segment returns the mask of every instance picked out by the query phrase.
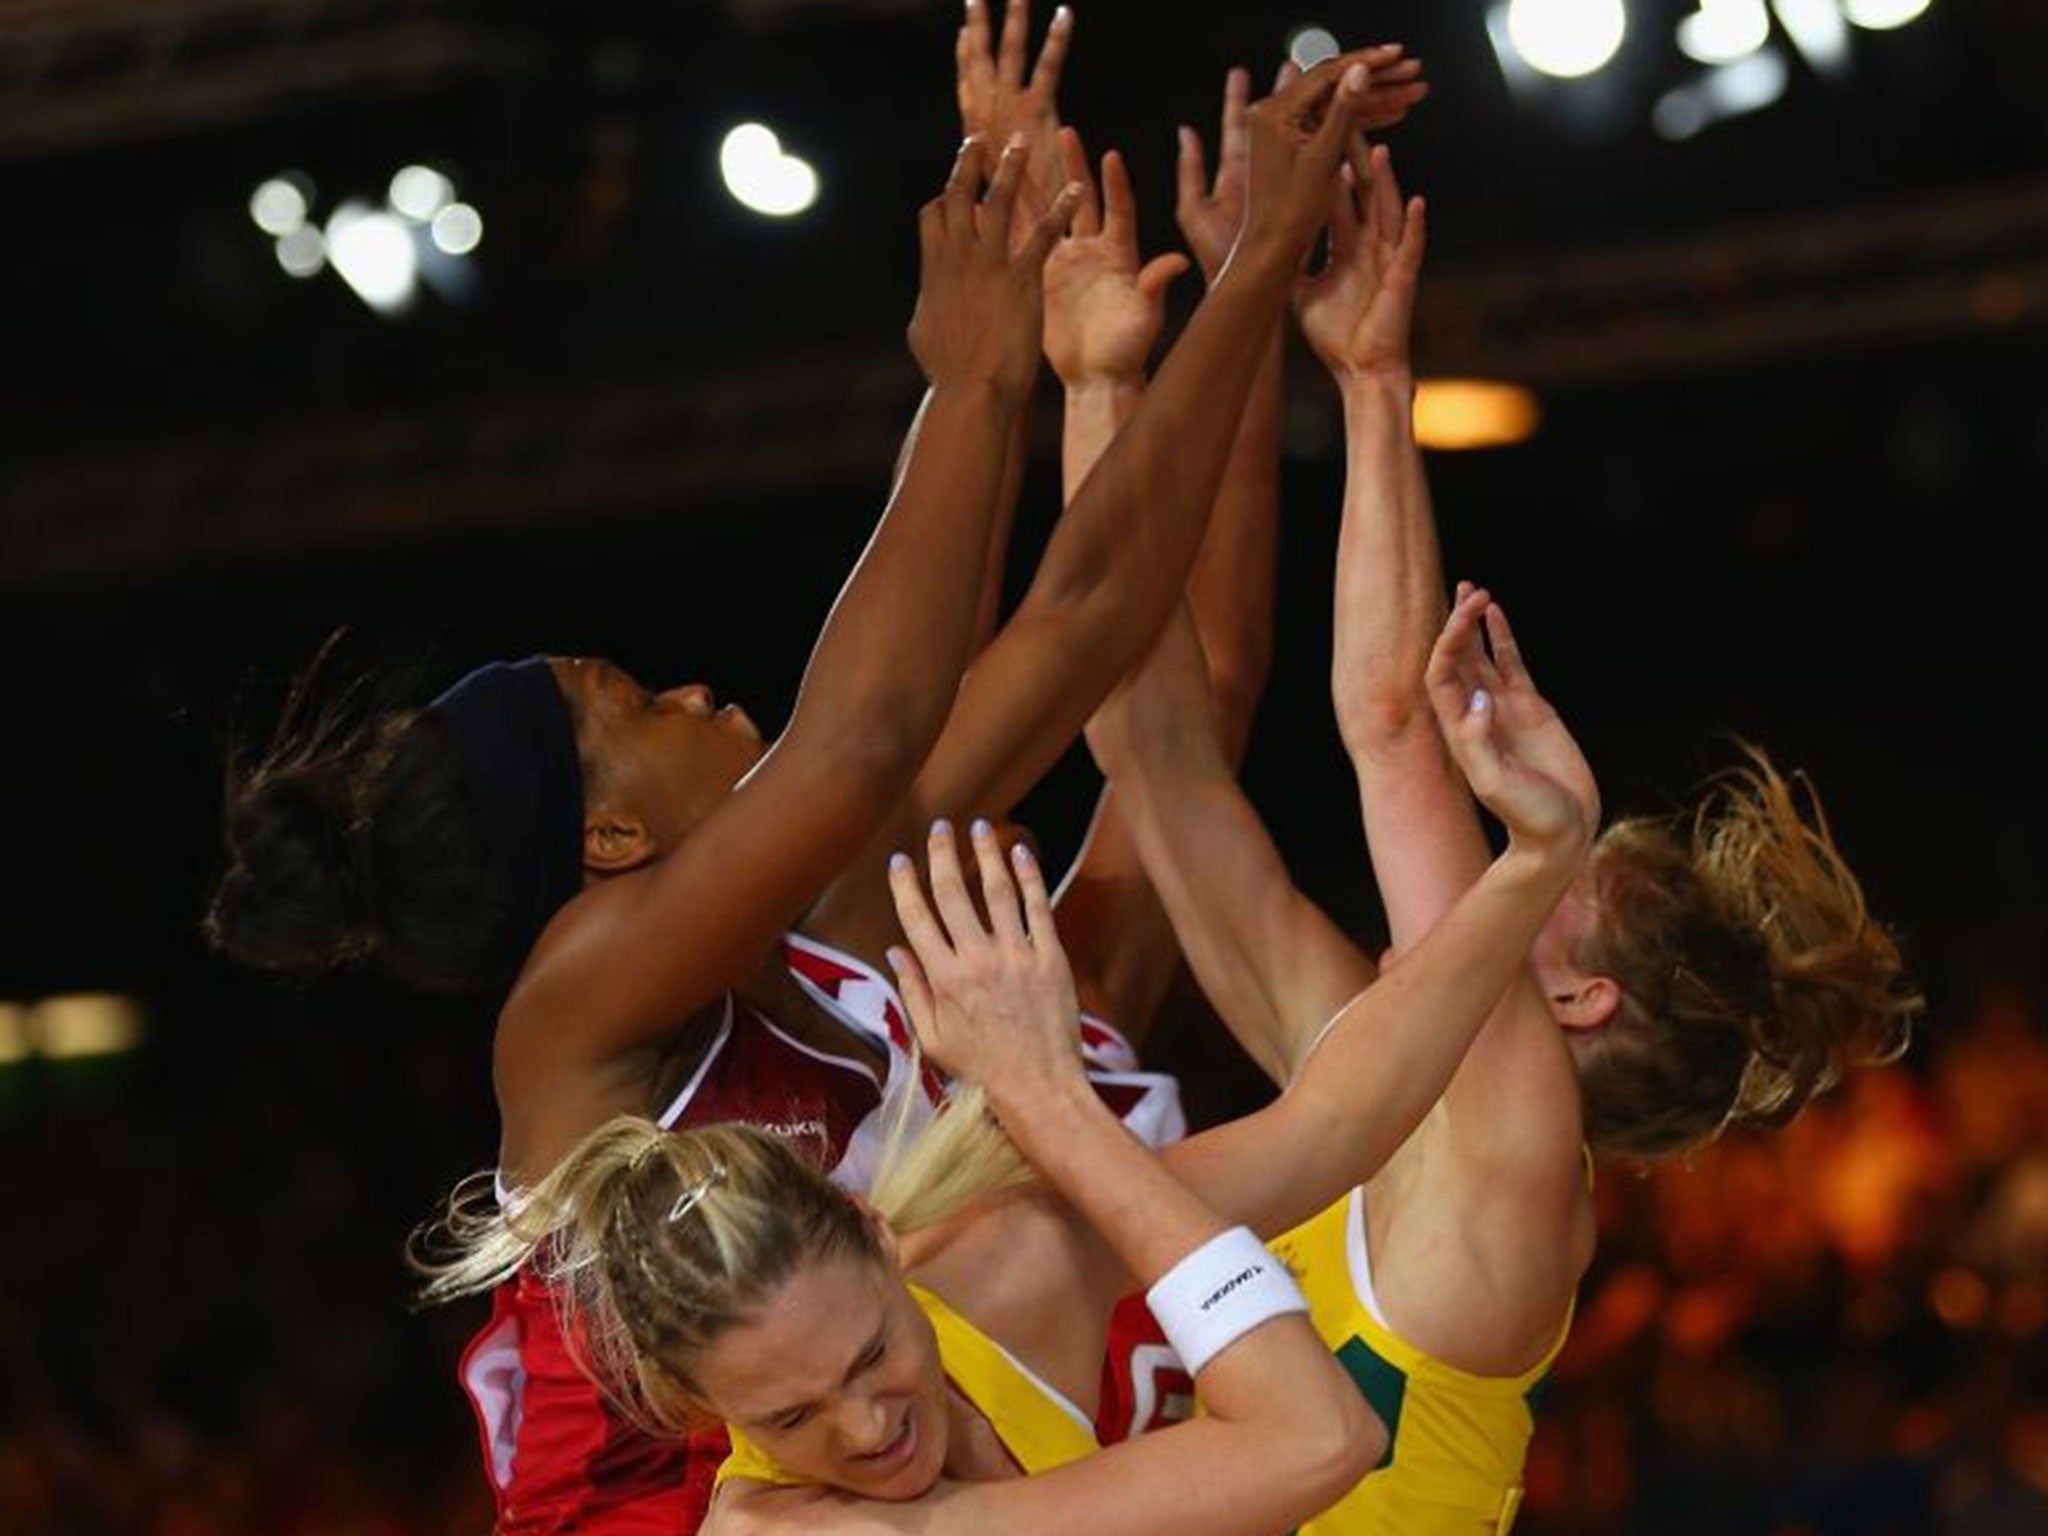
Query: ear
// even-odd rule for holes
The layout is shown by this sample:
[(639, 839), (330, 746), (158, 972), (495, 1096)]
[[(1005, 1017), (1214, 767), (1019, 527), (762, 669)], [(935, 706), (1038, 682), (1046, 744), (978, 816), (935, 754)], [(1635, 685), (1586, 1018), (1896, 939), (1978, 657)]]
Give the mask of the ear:
[(583, 837), (584, 866), (588, 873), (599, 877), (627, 872), (650, 862), (659, 852), (645, 824), (636, 817), (610, 809), (595, 809), (586, 816)]
[(1622, 996), (1619, 984), (1610, 977), (1579, 975), (1567, 987), (1553, 990), (1549, 998), (1551, 1010), (1560, 1025), (1568, 1029), (1589, 1030), (1605, 1026), (1617, 1011)]

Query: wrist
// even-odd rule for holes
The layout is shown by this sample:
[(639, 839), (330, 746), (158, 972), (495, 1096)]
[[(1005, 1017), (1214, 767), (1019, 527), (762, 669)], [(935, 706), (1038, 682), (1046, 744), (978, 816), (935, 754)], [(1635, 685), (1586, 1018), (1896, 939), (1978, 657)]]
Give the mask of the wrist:
[(1012, 1071), (982, 1085), (992, 1112), (1015, 1143), (1028, 1152), (1043, 1137), (1062, 1142), (1080, 1118), (1103, 1110), (1076, 1057), (1072, 1071)]
[(1142, 371), (1129, 374), (1084, 374), (1070, 379), (1062, 378), (1068, 404), (1078, 406), (1113, 405), (1133, 402), (1143, 395), (1145, 380)]
[(1585, 830), (1575, 822), (1572, 827), (1539, 837), (1509, 829), (1507, 845), (1494, 864), (1502, 884), (1524, 888), (1550, 896), (1560, 894), (1571, 884), (1585, 860), (1589, 844)]
[(1009, 413), (1021, 408), (1030, 391), (1030, 379), (1009, 377), (997, 372), (963, 372), (928, 379), (928, 388), (934, 402), (958, 408), (984, 408)]
[(1378, 411), (1393, 405), (1405, 414), (1412, 408), (1416, 387), (1411, 363), (1404, 361), (1358, 368), (1345, 364), (1331, 364), (1331, 370), (1345, 408)]
[(1302, 257), (1297, 243), (1276, 233), (1247, 228), (1234, 244), (1210, 287), (1216, 288), (1232, 281), (1269, 282), (1284, 286), (1290, 281)]

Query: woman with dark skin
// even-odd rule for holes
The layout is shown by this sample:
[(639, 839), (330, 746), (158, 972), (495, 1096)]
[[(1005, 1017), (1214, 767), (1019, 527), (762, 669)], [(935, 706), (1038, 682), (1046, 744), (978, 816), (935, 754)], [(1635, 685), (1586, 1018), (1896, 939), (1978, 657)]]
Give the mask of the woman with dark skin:
[[(976, 206), (983, 150), (970, 142), (945, 194), (920, 215), (927, 280), (911, 338), (934, 384), (890, 509), (821, 635), (788, 729), (766, 753), (747, 719), (695, 687), (652, 696), (607, 662), (555, 658), (544, 664), (566, 722), (551, 723), (530, 666), (510, 707), (497, 676), (463, 684), (436, 707), (342, 728), (296, 699), (282, 741), (234, 786), (227, 829), (232, 863), (212, 915), (219, 942), (256, 963), (299, 966), (369, 959), (418, 982), (484, 982), (497, 955), (518, 967), (494, 1039), (507, 1192), (539, 1177), (591, 1128), (622, 1112), (753, 1118), (818, 1141), (829, 1164), (871, 1112), (886, 1051), (790, 980), (776, 943), (793, 920), (830, 942), (873, 955), (872, 901), (833, 896), (843, 874), (867, 884), (882, 852), (939, 811), (999, 815), (1057, 759), (1101, 697), (1142, 655), (1186, 583), (1263, 339), (1322, 215), (1344, 146), (1372, 102), (1367, 68), (1347, 57), (1253, 114), (1247, 219), (1228, 268), (1162, 369), (1143, 410), (1063, 517), (1022, 606), (954, 687), (971, 642), (1005, 451), (1039, 348), (1039, 266), (1073, 203), (1066, 195), (1013, 252), (1009, 216), (1022, 158), (1013, 152)], [(673, 1455), (656, 1475), (647, 1443), (589, 1420), (566, 1444), (553, 1405), (578, 1391), (559, 1339), (547, 1346), (548, 1397), (538, 1394), (534, 1346), (552, 1315), (545, 1296), (509, 1289), (465, 1370), (480, 1403), (496, 1393), (485, 1427), (508, 1529), (567, 1515), (587, 1527), (676, 1483)], [(526, 764), (503, 746), (549, 733), (572, 756), (570, 818), (557, 785), (502, 782)], [(574, 840), (575, 883), (553, 903), (521, 899), (562, 867), (561, 839)], [(470, 863), (484, 871), (465, 891), (443, 874), (466, 828)], [(481, 940), (460, 919), (479, 892), (500, 920)], [(521, 821), (503, 813), (508, 802), (556, 811)], [(698, 1092), (730, 1066), (727, 1097)]]

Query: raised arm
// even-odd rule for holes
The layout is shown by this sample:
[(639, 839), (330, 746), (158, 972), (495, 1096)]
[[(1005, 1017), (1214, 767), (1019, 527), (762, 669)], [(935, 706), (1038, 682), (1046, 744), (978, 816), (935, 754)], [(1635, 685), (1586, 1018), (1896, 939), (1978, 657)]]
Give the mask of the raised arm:
[[(992, 145), (1023, 139), (1026, 159), (1015, 233), (1020, 238), (1070, 179), (1063, 175), (1057, 93), (1073, 33), (1073, 13), (1063, 5), (1055, 10), (1035, 62), (1029, 59), (1030, 5), (1022, 0), (1006, 8), (1000, 42), (992, 40), (985, 0), (968, 0), (956, 43), (956, 92), (963, 138), (979, 137)], [(1001, 599), (1017, 494), (1027, 457), (1029, 411), (1019, 411), (1010, 436), (998, 519), (992, 528), (976, 630), (975, 650), (978, 654), (999, 628)]]
[(1192, 623), (1184, 612), (1173, 621), (1145, 666), (1116, 691), (1088, 725), (1087, 740), (1110, 785), (1119, 815), (1196, 980), (1235, 1038), (1268, 1076), (1285, 1086), (1323, 1025), (1375, 979), (1376, 966), (1294, 883), (1258, 814), (1242, 792), (1225, 750), (1209, 677)]
[(1251, 191), (1245, 230), (1216, 285), (1167, 359), (1144, 399), (1062, 517), (1018, 612), (968, 674), (952, 720), (915, 788), (911, 807), (920, 822), (930, 810), (1001, 814), (1055, 762), (1109, 688), (1144, 655), (1177, 601), (1193, 564), (1266, 335), (1280, 311), (1279, 299), (1325, 210), (1336, 167), (1371, 94), (1369, 71), (1354, 57), (1328, 64), (1252, 110)]
[[(1270, 668), (1278, 499), (1283, 327), (1276, 323), (1264, 348), (1187, 591), (1225, 753), (1232, 765), (1240, 761)], [(1168, 256), (1139, 267), (1132, 195), (1119, 157), (1104, 159), (1102, 235), (1093, 247), (1081, 238), (1091, 211), (1085, 194), (1072, 239), (1063, 242), (1048, 271), (1048, 360), (1066, 388), (1063, 477), (1071, 498), (1132, 413), (1143, 391), (1145, 365), (1163, 313), (1146, 282), (1148, 274), (1185, 267), (1185, 258)], [(1142, 1036), (1182, 960), (1182, 945), (1151, 881), (1118, 787), (1105, 783), (1081, 850), (1055, 897), (1062, 935), (1088, 1008), (1114, 1021), (1134, 1040)], [(1226, 75), (1216, 176), (1207, 175), (1199, 134), (1181, 129), (1176, 221), (1208, 284), (1213, 286), (1242, 227), (1249, 159), (1249, 74), (1234, 68)], [(1376, 92), (1402, 64), (1394, 45), (1372, 53)], [(1053, 276), (1070, 251), (1081, 280), (1062, 283)], [(1088, 175), (1085, 156), (1068, 163), (1073, 180)]]
[[(1297, 300), (1304, 333), (1339, 383), (1347, 428), (1348, 473), (1339, 549), (1332, 677), (1337, 716), (1356, 775), (1375, 875), (1397, 951), (1416, 943), (1487, 867), (1488, 848), (1468, 792), (1447, 756), (1423, 694), (1428, 638), (1445, 601), (1434, 519), (1420, 451), (1413, 436), (1409, 332), (1426, 231), (1421, 200), (1405, 203), (1384, 148), (1376, 150), (1334, 210), (1331, 263), (1323, 274), (1304, 283)], [(1572, 1063), (1546, 1001), (1525, 974), (1514, 985), (1469, 1051), (1444, 1096), (1446, 1126), (1473, 1165), (1550, 1190), (1577, 1190), (1581, 1121)], [(1504, 718), (1525, 729), (1556, 728), (1554, 712), (1517, 668), (1497, 700)], [(1588, 825), (1598, 830), (1600, 797), (1577, 754), (1567, 782)]]
[[(1576, 746), (1553, 713), (1539, 723), (1500, 705), (1503, 694), (1533, 690), (1502, 614), (1483, 591), (1470, 593), (1453, 609), (1426, 672), (1432, 712), (1473, 792), (1507, 825), (1508, 845), (1420, 941), (1338, 1015), (1278, 1100), (1258, 1113), (1183, 1142), (1166, 1153), (1175, 1172), (1220, 1209), (1268, 1233), (1291, 1227), (1370, 1177), (1430, 1111), (1503, 994), (1521, 976), (1526, 949), (1582, 866), (1592, 832), (1583, 805), (1570, 786), (1584, 768)], [(1495, 657), (1487, 658), (1481, 627), (1495, 641)]]
[[(950, 833), (934, 840), (930, 852), (932, 898), (927, 902), (908, 860), (896, 861), (891, 884), (916, 958), (892, 952), (912, 1022), (931, 1057), (987, 1092), (992, 1109), (1040, 1175), (1142, 1284), (1151, 1285), (1229, 1226), (1177, 1181), (1102, 1105), (1080, 1071), (1074, 988), (1059, 944), (1048, 897), (1034, 861), (1021, 848), (1008, 868), (992, 831), (975, 829), (974, 846), (986, 922), (976, 910)], [(1385, 1446), (1385, 1433), (1298, 1310), (1270, 1317), (1229, 1343), (1197, 1374), (1206, 1416), (1035, 1478), (947, 1487), (919, 1517), (918, 1529), (936, 1536), (1061, 1532), (1065, 1536), (1223, 1536), (1284, 1528), (1321, 1509), (1370, 1466)], [(1049, 1297), (1068, 1316), (1091, 1305), (1106, 1315), (1114, 1293)], [(1013, 1293), (1034, 1283), (1030, 1275), (1011, 1275), (1004, 1283)]]
[(1355, 771), (1374, 869), (1397, 951), (1415, 942), (1485, 867), (1490, 856), (1470, 796), (1444, 748), (1425, 694), (1423, 672), (1447, 605), (1428, 485), (1412, 427), (1413, 376), (1410, 343), (1414, 298), (1426, 241), (1426, 211), (1420, 199), (1404, 203), (1387, 150), (1379, 148), (1354, 168), (1333, 208), (1330, 261), (1322, 272), (1302, 282), (1296, 300), (1304, 336), (1340, 387), (1346, 426), (1347, 469), (1335, 599), (1332, 688), (1337, 720)]
[[(1252, 110), (1251, 195), (1246, 227), (1221, 277), (1168, 358), (1137, 411), (1061, 518), (1020, 608), (969, 671), (949, 723), (883, 844), (849, 874), (854, 883), (874, 880), (882, 853), (936, 813), (1000, 816), (1058, 759), (1108, 690), (1144, 655), (1177, 602), (1196, 555), (1262, 345), (1309, 240), (1325, 216), (1338, 162), (1371, 93), (1369, 71), (1354, 58), (1334, 60)], [(813, 915), (819, 926), (870, 953), (888, 933), (874, 903), (843, 883)]]
[(932, 386), (915, 425), (916, 442), (893, 498), (818, 638), (789, 727), (748, 777), (669, 854), (645, 869), (591, 886), (557, 916), (539, 943), (502, 1014), (495, 1055), (511, 1150), (522, 1163), (541, 1163), (589, 1125), (588, 1112), (616, 1092), (620, 1058), (663, 1035), (756, 964), (772, 939), (865, 842), (901, 796), (946, 718), (972, 638), (977, 589), (997, 500), (1005, 438), (1035, 371), (1039, 342), (1042, 261), (1074, 204), (1065, 196), (1014, 254), (1008, 237), (1023, 155), (1007, 151), (978, 203), (987, 156), (979, 140), (964, 145), (945, 191), (919, 214), (924, 279), (909, 339)]

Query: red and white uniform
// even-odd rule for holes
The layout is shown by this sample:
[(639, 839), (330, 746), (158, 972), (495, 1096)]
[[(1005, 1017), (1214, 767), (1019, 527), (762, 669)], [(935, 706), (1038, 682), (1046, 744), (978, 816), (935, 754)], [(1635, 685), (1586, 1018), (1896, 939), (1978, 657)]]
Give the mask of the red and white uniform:
[[(486, 1467), (497, 1495), (499, 1536), (584, 1532), (613, 1536), (690, 1536), (701, 1522), (728, 1446), (722, 1431), (680, 1440), (651, 1437), (615, 1414), (580, 1369), (561, 1328), (555, 1301), (545, 1284), (524, 1272), (494, 1293), (492, 1316), (464, 1353), (460, 1377), (477, 1413)], [(845, 1188), (865, 1189), (874, 1175), (885, 1129), (881, 1105), (913, 1069), (907, 1018), (892, 985), (864, 962), (793, 933), (783, 944), (788, 971), (813, 1002), (886, 1053), (886, 1078), (880, 1081), (865, 1061), (824, 1051), (785, 1032), (760, 1011), (731, 998), (712, 1046), (690, 1079), (657, 1118), (665, 1128), (741, 1120), (803, 1143)], [(1103, 1097), (1139, 1136), (1157, 1146), (1186, 1133), (1176, 1083), (1165, 1075), (1142, 1072), (1127, 1040), (1101, 1021), (1083, 1019), (1083, 1055)], [(928, 1071), (916, 1102), (932, 1106), (944, 1092), (943, 1080)], [(1118, 1376), (1114, 1359), (1105, 1382)]]

